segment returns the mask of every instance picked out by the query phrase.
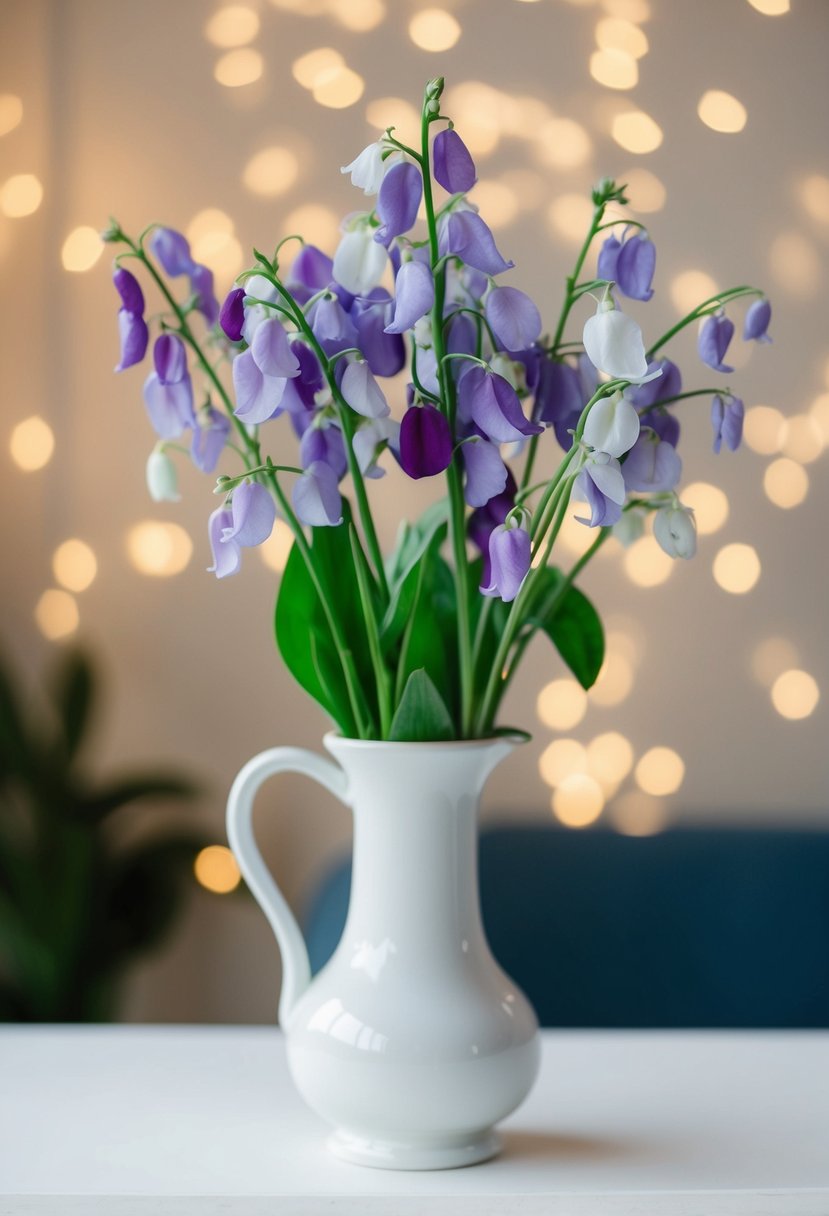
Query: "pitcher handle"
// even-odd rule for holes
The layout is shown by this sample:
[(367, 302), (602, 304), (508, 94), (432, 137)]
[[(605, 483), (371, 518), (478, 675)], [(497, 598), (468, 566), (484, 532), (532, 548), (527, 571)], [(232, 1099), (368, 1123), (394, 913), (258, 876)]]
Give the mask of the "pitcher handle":
[(303, 936), (295, 917), (262, 858), (253, 832), (252, 817), (255, 796), (263, 781), (280, 772), (298, 773), (311, 778), (347, 804), (347, 779), (342, 769), (330, 760), (300, 748), (282, 747), (267, 750), (254, 757), (241, 770), (234, 781), (228, 798), (226, 823), (229, 842), (248, 887), (265, 914), (276, 937), (282, 957), (283, 977), (278, 1011), (279, 1023), (286, 1028), (294, 1006), (307, 987), (311, 978), (309, 957)]

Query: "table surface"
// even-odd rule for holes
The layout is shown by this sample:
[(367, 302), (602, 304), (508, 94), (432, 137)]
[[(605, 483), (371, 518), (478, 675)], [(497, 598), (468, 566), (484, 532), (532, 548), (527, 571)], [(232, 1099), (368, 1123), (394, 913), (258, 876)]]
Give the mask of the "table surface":
[(544, 1032), (540, 1081), (524, 1106), (503, 1125), (504, 1152), (491, 1163), (462, 1170), (412, 1174), (365, 1169), (339, 1162), (324, 1150), (325, 1126), (303, 1106), (290, 1083), (281, 1033), (271, 1028), (119, 1027), (0, 1029), (0, 1216), (67, 1213), (88, 1216), (211, 1216), (215, 1213), (243, 1216), (390, 1215), (566, 1216), (700, 1216), (818, 1216), (829, 1215), (829, 1033)]

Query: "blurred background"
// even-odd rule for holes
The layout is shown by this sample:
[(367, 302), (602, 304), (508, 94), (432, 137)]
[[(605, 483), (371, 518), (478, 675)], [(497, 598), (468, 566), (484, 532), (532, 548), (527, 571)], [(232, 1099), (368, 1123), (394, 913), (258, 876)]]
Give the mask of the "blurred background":
[[(96, 235), (112, 214), (133, 234), (155, 220), (186, 231), (196, 258), (214, 267), (220, 299), (257, 244), (266, 250), (294, 230), (333, 253), (341, 215), (364, 204), (339, 170), (388, 124), (412, 133), (425, 80), (446, 75), (445, 107), (475, 157), (480, 180), (472, 196), (516, 268), (506, 280), (531, 293), (550, 326), (590, 216), (589, 187), (605, 174), (627, 182), (634, 214), (647, 225), (658, 250), (655, 300), (635, 313), (651, 340), (715, 289), (752, 281), (773, 299), (772, 347), (734, 344), (735, 386), (747, 400), (746, 443), (737, 454), (712, 455), (707, 398), (683, 407), (684, 500), (696, 509), (701, 543), (694, 562), (671, 562), (648, 536), (626, 550), (611, 542), (582, 581), (608, 626), (608, 661), (594, 690), (584, 695), (543, 640), (516, 680), (505, 716), (535, 739), (491, 780), (484, 819), (555, 826), (561, 834), (611, 833), (644, 842), (678, 825), (823, 829), (828, 801), (825, 517), (829, 514), (829, 335), (826, 304), (829, 240), (828, 7), (821, 1), (732, 0), (435, 0), (188, 0), (114, 4), (107, 0), (7, 0), (0, 15), (0, 267), (2, 368), (3, 658), (17, 685), (17, 728), (38, 738), (31, 751), (12, 737), (9, 755), (30, 755), (31, 802), (55, 847), (26, 898), (61, 909), (61, 876), (81, 855), (127, 919), (150, 904), (164, 914), (107, 946), (121, 999), (88, 1013), (136, 1020), (273, 1021), (279, 958), (263, 916), (241, 892), (224, 844), (223, 803), (235, 772), (257, 750), (281, 743), (317, 747), (327, 722), (282, 668), (271, 636), (274, 599), (289, 545), (281, 526), (261, 552), (247, 551), (241, 574), (218, 584), (207, 572), (212, 480), (181, 464), (182, 503), (153, 505), (145, 491), (144, 464), (154, 441), (141, 400), (142, 369), (113, 376), (118, 348), (110, 258)], [(347, 811), (301, 778), (283, 777), (260, 818), (262, 849), (298, 911), (351, 836)], [(400, 511), (419, 512), (430, 491), (393, 473), (376, 488), (385, 542), (392, 541)], [(689, 332), (672, 349), (690, 387), (707, 383)], [(587, 532), (575, 523), (562, 534), (570, 556), (583, 548)], [(12, 924), (15, 898), (8, 872), (0, 919)], [(80, 705), (90, 707), (85, 742), (74, 738)], [(21, 809), (4, 800), (7, 836)], [(41, 781), (44, 754), (61, 779)], [(94, 667), (94, 679), (74, 654), (80, 645)], [(574, 310), (573, 337), (590, 310)]]

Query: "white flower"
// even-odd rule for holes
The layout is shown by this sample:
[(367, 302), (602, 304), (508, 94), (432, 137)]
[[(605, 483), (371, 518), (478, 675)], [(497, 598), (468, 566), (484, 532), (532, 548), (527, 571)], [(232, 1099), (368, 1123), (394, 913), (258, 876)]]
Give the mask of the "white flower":
[(640, 432), (640, 422), (636, 407), (618, 391), (609, 397), (601, 398), (591, 407), (586, 420), (583, 435), (584, 442), (598, 451), (607, 453), (613, 457), (620, 457), (629, 451), (635, 444)]
[(146, 479), (148, 490), (154, 502), (176, 502), (180, 500), (176, 467), (170, 457), (160, 448), (155, 448), (151, 453), (148, 459), (146, 469)]
[(341, 173), (351, 175), (351, 181), (354, 186), (363, 190), (366, 195), (377, 194), (383, 179), (389, 167), (401, 158), (400, 153), (393, 153), (384, 162), (382, 154), (386, 145), (382, 139), (366, 146), (349, 165), (341, 167)]
[(388, 417), (373, 418), (358, 428), (353, 440), (353, 450), (358, 462), (359, 467), (364, 476), (375, 479), (384, 476), (384, 471), (376, 462), (381, 451), (387, 444), (397, 449), (399, 445), (400, 423)]
[(333, 275), (336, 281), (353, 295), (366, 295), (378, 285), (388, 263), (388, 253), (382, 245), (374, 240), (372, 229), (366, 224), (361, 224), (344, 233), (335, 253), (333, 261)]
[[(244, 309), (245, 319), (242, 331), (242, 336), (249, 346), (252, 345), (254, 335), (262, 322), (276, 315), (273, 310), (262, 304), (247, 304)], [(246, 295), (271, 302), (276, 302), (278, 291), (264, 276), (254, 275), (244, 281), (243, 285)]]
[(696, 529), (692, 511), (676, 501), (674, 504), (660, 508), (654, 517), (654, 535), (661, 548), (671, 557), (689, 559), (696, 554)]
[(623, 379), (635, 384), (644, 383), (662, 374), (661, 369), (648, 373), (648, 366), (641, 328), (632, 318), (615, 308), (611, 297), (607, 295), (599, 304), (595, 315), (589, 318), (584, 327), (583, 340), (586, 354), (595, 367), (615, 379)]
[(341, 387), (342, 396), (355, 412), (370, 418), (386, 417), (390, 412), (389, 406), (366, 361), (360, 359), (348, 363), (342, 378)]
[(432, 324), (430, 316), (426, 315), (416, 321), (412, 329), (415, 345), (422, 349), (431, 349), (433, 342), (433, 337)]
[(612, 528), (613, 537), (625, 548), (629, 547), (644, 535), (645, 526), (643, 512), (636, 510), (628, 510), (622, 513), (620, 520)]
[(523, 365), (512, 360), (502, 352), (497, 352), (488, 360), (492, 371), (504, 378), (517, 391), (523, 391), (526, 387), (525, 369)]

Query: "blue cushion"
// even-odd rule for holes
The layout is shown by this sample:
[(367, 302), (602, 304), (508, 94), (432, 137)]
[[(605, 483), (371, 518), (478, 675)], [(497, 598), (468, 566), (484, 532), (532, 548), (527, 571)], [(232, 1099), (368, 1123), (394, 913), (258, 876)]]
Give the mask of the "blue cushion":
[[(599, 830), (580, 833), (528, 826), (495, 828), (482, 833), (480, 853), (481, 897), (484, 925), (495, 956), (531, 999), (544, 1026), (647, 1028), (829, 1028), (829, 833), (770, 830), (673, 830), (648, 838), (630, 838)], [(344, 861), (324, 880), (309, 909), (305, 931), (314, 971), (331, 956), (345, 924), (351, 867)]]

